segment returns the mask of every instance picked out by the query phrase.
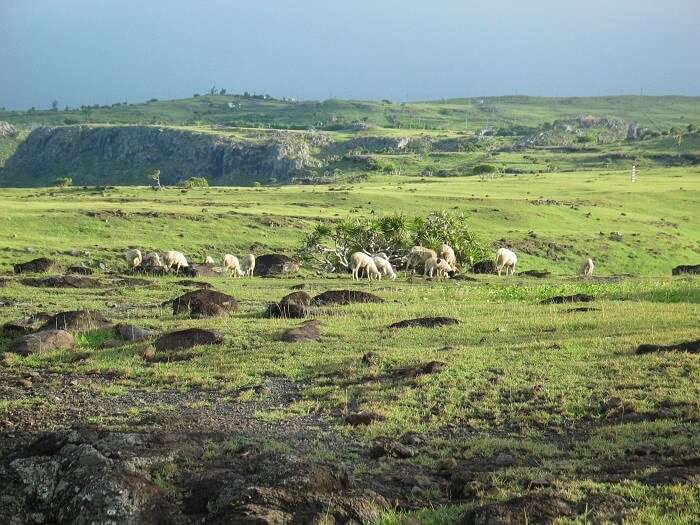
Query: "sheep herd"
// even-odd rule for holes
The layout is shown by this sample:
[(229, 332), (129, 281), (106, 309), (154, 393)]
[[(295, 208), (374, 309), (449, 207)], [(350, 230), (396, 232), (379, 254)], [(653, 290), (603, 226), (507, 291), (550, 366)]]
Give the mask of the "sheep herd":
[[(447, 243), (443, 243), (438, 252), (422, 246), (414, 246), (405, 258), (406, 275), (422, 268), (424, 277), (441, 279), (448, 278), (458, 271), (457, 260), (453, 248)], [(349, 265), (353, 280), (360, 280), (363, 275), (369, 280), (375, 279), (381, 280), (382, 276), (395, 280), (398, 274), (385, 253), (374, 255), (363, 252), (356, 252), (351, 255)], [(140, 266), (154, 268), (160, 267), (169, 270), (174, 268), (176, 272), (190, 266), (184, 254), (178, 251), (167, 251), (161, 255), (155, 252), (143, 254), (139, 249), (129, 249), (125, 254), (125, 259), (130, 267), (135, 268)], [(223, 258), (223, 270), (231, 272), (232, 277), (253, 276), (256, 259), (252, 253), (240, 258), (227, 253)], [(496, 253), (494, 268), (499, 276), (505, 271), (505, 275), (513, 275), (518, 260), (516, 254), (508, 248), (499, 248)], [(585, 277), (592, 277), (595, 266), (591, 258), (587, 258), (581, 267), (580, 274)], [(206, 255), (203, 264), (212, 266), (216, 263), (213, 257)]]

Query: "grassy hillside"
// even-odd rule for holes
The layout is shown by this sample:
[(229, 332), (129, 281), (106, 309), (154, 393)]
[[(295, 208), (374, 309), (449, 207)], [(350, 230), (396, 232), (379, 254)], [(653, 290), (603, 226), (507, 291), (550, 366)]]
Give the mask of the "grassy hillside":
[[(634, 355), (636, 345), (697, 339), (700, 289), (697, 277), (670, 277), (671, 266), (700, 262), (700, 226), (695, 218), (700, 197), (700, 171), (696, 168), (644, 169), (632, 184), (627, 170), (445, 179), (371, 175), (366, 182), (341, 185), (151, 191), (145, 187), (0, 190), (0, 324), (33, 315), (88, 307), (112, 319), (162, 331), (192, 327), (217, 329), (225, 343), (142, 357), (147, 344), (116, 340), (108, 327), (77, 334), (75, 350), (55, 350), (27, 357), (7, 352), (14, 337), (1, 331), (0, 453), (27, 444), (42, 431), (83, 426), (107, 442), (110, 430), (148, 441), (148, 461), (134, 461), (177, 508), (193, 513), (192, 493), (202, 514), (238, 495), (228, 487), (241, 487), (258, 512), (282, 512), (249, 486), (275, 489), (274, 494), (314, 490), (288, 474), (312, 476), (322, 468), (352, 482), (322, 492), (323, 510), (367, 489), (382, 495), (386, 504), (360, 499), (367, 508), (376, 510), (366, 522), (376, 524), (495, 522), (510, 512), (512, 523), (574, 523), (691, 524), (700, 516), (697, 462), (699, 439), (700, 355), (680, 352)], [(463, 210), (479, 235), (495, 246), (510, 244), (519, 255), (519, 269), (549, 269), (552, 277), (474, 275), (472, 280), (431, 281), (418, 278), (355, 284), (347, 275), (316, 275), (307, 268), (288, 278), (196, 278), (238, 298), (241, 311), (220, 317), (196, 319), (173, 315), (167, 302), (193, 286), (176, 275), (124, 281), (124, 249), (181, 249), (193, 262), (209, 255), (280, 252), (291, 254), (314, 225), (348, 216), (390, 213), (424, 215), (434, 209)], [(385, 303), (321, 307), (312, 314), (321, 321), (322, 342), (283, 343), (279, 333), (298, 324), (298, 320), (263, 318), (262, 311), (301, 283), (310, 294), (344, 288), (375, 292)], [(94, 268), (99, 287), (82, 289), (34, 288), (11, 273), (11, 264), (40, 256)], [(459, 325), (436, 328), (387, 329), (396, 320), (435, 315), (455, 317)], [(589, 293), (595, 298), (580, 312), (578, 304), (542, 305), (539, 301), (561, 293)], [(589, 255), (597, 262), (596, 277), (586, 280), (574, 275), (582, 259)], [(378, 443), (406, 443), (400, 453), (375, 457)], [(368, 425), (352, 426), (345, 417), (362, 412), (374, 417)]]

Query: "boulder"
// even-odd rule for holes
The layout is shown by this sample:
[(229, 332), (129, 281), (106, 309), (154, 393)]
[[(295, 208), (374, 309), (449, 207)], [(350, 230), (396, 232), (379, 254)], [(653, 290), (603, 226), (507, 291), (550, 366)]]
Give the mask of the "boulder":
[(222, 267), (206, 264), (190, 264), (190, 266), (180, 269), (180, 274), (190, 277), (220, 277), (227, 274)]
[(23, 273), (45, 273), (51, 271), (57, 271), (59, 268), (55, 261), (44, 257), (21, 263), (14, 264), (14, 272), (18, 274)]
[(172, 301), (174, 315), (185, 313), (192, 317), (197, 318), (221, 315), (228, 312), (233, 312), (237, 311), (239, 307), (235, 298), (229, 295), (217, 291), (206, 289), (201, 289), (188, 292)]
[(552, 273), (546, 270), (526, 270), (528, 271), (519, 272), (518, 275), (527, 276), (538, 278), (546, 278), (550, 276), (551, 274)]
[(26, 278), (21, 280), (21, 283), (27, 286), (36, 287), (63, 288), (98, 288), (103, 285), (98, 280), (89, 277), (74, 275), (63, 275), (65, 276), (60, 276), (41, 278)]
[(324, 292), (316, 296), (312, 300), (313, 304), (321, 306), (334, 304), (341, 305), (345, 305), (353, 303), (381, 303), (385, 301), (383, 299), (371, 293), (357, 290), (334, 290)]
[(68, 272), (73, 274), (84, 275), (92, 275), (94, 271), (91, 268), (83, 266), (71, 266), (68, 268)]
[(291, 274), (297, 272), (300, 266), (298, 262), (287, 256), (282, 254), (266, 254), (256, 258), (256, 262), (253, 275), (266, 277), (267, 276), (275, 276)]
[(389, 325), (389, 328), (401, 328), (424, 327), (432, 327), (454, 325), (459, 324), (459, 320), (449, 317), (439, 317), (424, 317), (400, 321)]
[(692, 353), (700, 353), (700, 339), (692, 341), (687, 341), (675, 344), (669, 345), (643, 344), (638, 347), (635, 354), (643, 354), (655, 352), (678, 351)]
[(169, 351), (189, 348), (194, 346), (205, 345), (218, 345), (223, 343), (223, 337), (215, 331), (197, 328), (189, 328), (175, 331), (164, 334), (154, 341), (153, 345), (157, 351)]
[(672, 269), (672, 275), (680, 275), (687, 274), (696, 275), (700, 274), (700, 264), (695, 265), (680, 265)]
[(280, 300), (279, 304), (294, 304), (300, 306), (310, 306), (312, 298), (309, 294), (303, 291), (295, 291), (285, 296)]
[(33, 354), (42, 353), (57, 349), (71, 349), (74, 345), (74, 340), (71, 334), (63, 330), (48, 329), (23, 336), (11, 344), (9, 351), (25, 356)]
[(495, 262), (491, 260), (483, 260), (474, 264), (471, 269), (471, 272), (477, 274), (492, 274), (496, 272)]
[(138, 327), (134, 325), (120, 323), (115, 328), (116, 333), (125, 340), (135, 342), (147, 340), (154, 336), (154, 332), (149, 330)]
[(112, 326), (110, 322), (101, 313), (87, 310), (79, 310), (77, 311), (68, 311), (59, 313), (49, 317), (44, 324), (38, 330), (45, 330), (54, 329), (83, 332)]
[(321, 338), (320, 327), (321, 323), (317, 320), (310, 320), (303, 323), (297, 327), (286, 330), (281, 336), (281, 340), (287, 342), (310, 342), (317, 341)]
[(576, 294), (555, 296), (544, 300), (539, 303), (542, 304), (561, 304), (579, 302), (590, 302), (595, 299), (590, 295), (582, 293), (578, 293)]
[(304, 318), (307, 314), (307, 307), (293, 303), (272, 303), (267, 308), (264, 315), (268, 318)]

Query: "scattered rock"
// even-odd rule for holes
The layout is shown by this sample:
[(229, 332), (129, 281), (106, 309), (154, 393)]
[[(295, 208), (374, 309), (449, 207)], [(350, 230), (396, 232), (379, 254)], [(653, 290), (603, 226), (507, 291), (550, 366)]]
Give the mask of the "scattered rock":
[(297, 291), (289, 294), (283, 297), (279, 302), (279, 304), (295, 304), (301, 306), (310, 306), (312, 298), (308, 293), (301, 291)]
[(164, 334), (154, 341), (153, 345), (157, 351), (167, 351), (184, 349), (200, 345), (218, 345), (223, 343), (223, 337), (215, 331), (197, 328), (189, 328), (175, 331)]
[(644, 354), (656, 352), (674, 351), (678, 351), (692, 353), (700, 353), (700, 339), (693, 341), (688, 341), (670, 345), (640, 344), (636, 350), (636, 354)]
[(27, 286), (36, 287), (61, 288), (98, 288), (102, 286), (99, 280), (89, 277), (73, 275), (65, 275), (63, 276), (59, 276), (43, 278), (26, 278), (21, 280), (21, 283)]
[(59, 271), (59, 267), (55, 261), (44, 257), (21, 263), (14, 264), (14, 272), (18, 274), (23, 273), (45, 273), (51, 271)]
[(266, 254), (256, 258), (256, 262), (254, 270), (254, 275), (263, 277), (270, 276), (288, 275), (298, 271), (300, 266), (298, 262), (287, 256), (282, 254)]
[(590, 295), (582, 293), (575, 293), (577, 294), (563, 296), (565, 295), (551, 297), (540, 302), (540, 304), (560, 304), (578, 302), (590, 302), (595, 299)]
[(672, 275), (680, 275), (687, 274), (696, 275), (700, 274), (700, 264), (695, 265), (680, 265), (672, 269)]
[(321, 323), (317, 320), (310, 320), (303, 323), (297, 327), (286, 330), (281, 336), (281, 340), (287, 342), (310, 342), (317, 341), (321, 338), (320, 327)]
[(105, 340), (100, 344), (99, 348), (102, 349), (108, 349), (115, 348), (121, 346), (120, 342), (114, 339), (107, 339), (109, 340)]
[(345, 417), (345, 422), (351, 425), (351, 426), (368, 425), (375, 421), (383, 421), (384, 417), (378, 414), (367, 412), (360, 412), (356, 413), (350, 414)]
[(121, 323), (116, 326), (115, 330), (118, 335), (127, 341), (138, 342), (149, 339), (154, 336), (154, 332), (134, 325)]
[(576, 512), (572, 504), (553, 491), (549, 491), (532, 492), (527, 495), (478, 507), (468, 512), (458, 524), (463, 525), (519, 525), (523, 523), (542, 524), (549, 524), (558, 518), (575, 516)]
[(389, 328), (401, 328), (424, 327), (432, 328), (433, 327), (454, 325), (459, 324), (459, 320), (449, 317), (439, 317), (428, 317), (418, 318), (400, 321), (389, 325)]
[(534, 270), (529, 270), (517, 273), (519, 274), (517, 275), (529, 276), (537, 278), (546, 278), (550, 276), (551, 274), (549, 271), (545, 270), (536, 270), (532, 269)]
[(610, 232), (609, 237), (610, 240), (619, 242), (623, 241), (623, 236), (621, 232)]
[(108, 327), (112, 324), (103, 315), (98, 312), (83, 310), (79, 310), (63, 312), (50, 316), (39, 330), (45, 330), (54, 329), (83, 332)]
[(574, 308), (570, 308), (565, 311), (571, 313), (579, 312), (583, 312), (600, 311), (600, 309), (599, 308), (589, 307), (578, 307)]
[(68, 269), (68, 273), (83, 275), (92, 275), (94, 271), (91, 268), (83, 266), (70, 266)]
[(385, 456), (388, 456), (400, 459), (412, 458), (416, 453), (414, 449), (397, 441), (380, 441), (374, 443), (369, 450), (369, 456), (373, 459), (378, 459)]
[(307, 307), (293, 303), (272, 303), (267, 308), (264, 315), (268, 318), (303, 318), (307, 316)]
[(491, 274), (496, 272), (495, 262), (491, 260), (483, 260), (474, 264), (471, 269), (471, 272), (477, 274)]
[(345, 305), (353, 303), (381, 303), (385, 300), (369, 292), (350, 290), (335, 290), (324, 292), (316, 296), (312, 300), (313, 304), (318, 305), (331, 305), (329, 304)]
[(174, 315), (185, 313), (192, 317), (197, 318), (221, 315), (228, 312), (233, 312), (237, 311), (239, 307), (235, 298), (224, 293), (212, 290), (201, 289), (194, 291), (188, 292), (172, 301)]
[(71, 334), (63, 330), (55, 330), (48, 329), (21, 337), (10, 346), (9, 351), (25, 356), (32, 354), (42, 353), (57, 349), (71, 349), (74, 345), (74, 340)]

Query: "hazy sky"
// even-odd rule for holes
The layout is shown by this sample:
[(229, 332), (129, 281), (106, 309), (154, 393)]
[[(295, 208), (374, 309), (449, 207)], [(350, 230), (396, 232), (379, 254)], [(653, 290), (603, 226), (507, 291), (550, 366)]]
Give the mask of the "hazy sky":
[(481, 3), (467, 0), (245, 0), (0, 0), (0, 106), (11, 108), (48, 107), (55, 98), (61, 106), (186, 97), (215, 85), (236, 92), (246, 91), (311, 99), (334, 97), (412, 100), (507, 94), (554, 95), (594, 95), (627, 93), (700, 95), (700, 0), (488, 0)]

